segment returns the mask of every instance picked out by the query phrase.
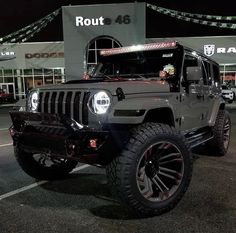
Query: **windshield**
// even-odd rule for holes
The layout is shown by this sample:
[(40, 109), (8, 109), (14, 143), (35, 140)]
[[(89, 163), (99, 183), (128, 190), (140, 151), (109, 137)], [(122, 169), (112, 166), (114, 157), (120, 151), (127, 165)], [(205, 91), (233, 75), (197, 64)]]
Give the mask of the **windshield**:
[(166, 50), (159, 50), (145, 51), (115, 55), (103, 57), (101, 58), (101, 62), (89, 73), (92, 78), (104, 77), (111, 78), (119, 77), (124, 78), (149, 78), (153, 77), (157, 78), (160, 77), (160, 72), (163, 71), (167, 72), (171, 69), (173, 70), (169, 73), (174, 76), (178, 72), (177, 65), (177, 58), (178, 51), (175, 49), (170, 49)]

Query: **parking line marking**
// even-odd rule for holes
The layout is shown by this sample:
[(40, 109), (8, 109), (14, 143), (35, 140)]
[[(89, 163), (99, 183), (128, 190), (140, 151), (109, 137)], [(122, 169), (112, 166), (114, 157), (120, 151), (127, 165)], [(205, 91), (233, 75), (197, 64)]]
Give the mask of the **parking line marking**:
[(46, 183), (49, 181), (39, 181), (41, 182), (34, 183), (32, 184), (18, 189), (7, 193), (0, 196), (0, 200), (2, 200), (9, 197), (17, 194), (28, 190), (41, 185)]
[(73, 169), (72, 173), (78, 171), (79, 171), (86, 168), (92, 166), (87, 164), (86, 164), (81, 166), (80, 166)]
[(0, 145), (0, 149), (2, 147), (10, 146), (14, 144), (12, 143), (7, 143), (9, 144), (4, 144)]
[[(0, 201), (7, 198), (15, 195), (20, 193), (34, 188), (42, 185), (51, 181), (45, 180), (41, 181), (40, 181), (32, 184), (15, 190), (7, 193), (0, 196)], [(86, 168), (92, 166), (90, 165), (87, 164), (80, 166), (74, 169), (73, 169), (72, 173), (78, 171), (79, 171)]]

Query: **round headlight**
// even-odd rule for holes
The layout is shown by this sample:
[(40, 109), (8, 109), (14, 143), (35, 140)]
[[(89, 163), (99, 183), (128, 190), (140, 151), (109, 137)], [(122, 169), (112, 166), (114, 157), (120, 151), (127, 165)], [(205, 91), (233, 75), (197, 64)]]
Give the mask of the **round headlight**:
[(94, 95), (92, 99), (92, 111), (97, 114), (105, 114), (107, 111), (111, 103), (111, 101), (109, 96), (105, 91), (101, 91), (95, 94)]
[(38, 107), (39, 101), (39, 95), (38, 91), (32, 91), (29, 96), (28, 100), (28, 104), (29, 110), (34, 111), (36, 111)]

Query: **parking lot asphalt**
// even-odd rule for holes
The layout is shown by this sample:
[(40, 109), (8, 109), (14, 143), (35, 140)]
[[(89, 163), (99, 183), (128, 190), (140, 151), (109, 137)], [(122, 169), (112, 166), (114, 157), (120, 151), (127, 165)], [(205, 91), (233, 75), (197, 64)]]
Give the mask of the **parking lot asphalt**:
[(19, 167), (14, 158), (10, 137), (6, 129), (10, 124), (10, 120), (8, 114), (9, 108), (0, 109), (0, 233), (57, 232), (110, 232), (132, 232), (136, 233), (141, 232), (167, 232), (171, 233), (176, 232), (202, 232), (206, 233), (211, 232), (236, 232), (236, 109), (229, 108), (232, 122), (231, 142), (227, 155), (223, 157), (217, 157), (202, 155), (194, 162), (194, 171), (192, 181), (190, 187), (181, 201), (173, 210), (163, 215), (150, 218), (138, 218), (131, 213), (128, 209), (113, 198), (110, 192), (104, 170), (99, 168), (80, 164), (68, 179), (41, 183), (26, 175)]

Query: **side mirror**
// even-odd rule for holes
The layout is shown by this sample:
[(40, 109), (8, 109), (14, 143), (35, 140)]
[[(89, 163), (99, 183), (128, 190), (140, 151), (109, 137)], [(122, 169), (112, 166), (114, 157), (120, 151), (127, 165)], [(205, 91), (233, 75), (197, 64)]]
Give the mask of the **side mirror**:
[(187, 67), (186, 71), (187, 73), (187, 81), (192, 82), (199, 82), (202, 75), (202, 72), (200, 67)]

